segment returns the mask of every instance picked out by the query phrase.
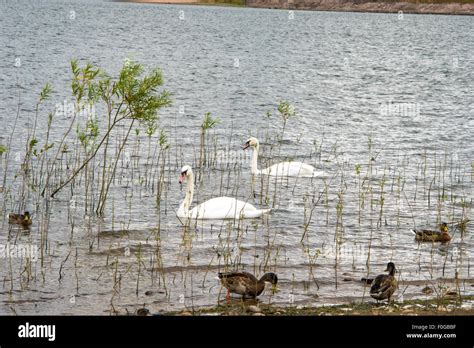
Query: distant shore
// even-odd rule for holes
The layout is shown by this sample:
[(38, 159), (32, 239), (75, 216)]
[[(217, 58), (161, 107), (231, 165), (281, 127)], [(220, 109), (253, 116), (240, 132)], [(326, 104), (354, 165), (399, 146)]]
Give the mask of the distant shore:
[(220, 0), (216, 1), (210, 0), (133, 0), (130, 2), (143, 3), (180, 4), (209, 5), (236, 5), (259, 8), (268, 8), (294, 10), (338, 11), (347, 12), (365, 12), (388, 13), (399, 13), (401, 12), (409, 14), (434, 14), (457, 15), (474, 15), (474, 1), (454, 2), (436, 2), (409, 0), (405, 2), (379, 1), (357, 0), (242, 0), (232, 1)]

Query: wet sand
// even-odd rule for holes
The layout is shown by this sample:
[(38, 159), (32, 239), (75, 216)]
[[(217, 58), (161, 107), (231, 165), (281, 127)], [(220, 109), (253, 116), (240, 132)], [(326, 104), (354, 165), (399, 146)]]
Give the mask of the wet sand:
[(440, 315), (474, 315), (473, 296), (455, 296), (448, 298), (444, 297), (421, 300), (412, 300), (401, 302), (392, 302), (389, 306), (386, 301), (377, 303), (369, 298), (366, 303), (348, 303), (344, 305), (312, 306), (275, 306), (266, 304), (253, 300), (242, 301), (234, 298), (230, 303), (223, 303), (215, 307), (195, 308), (177, 312), (161, 313), (166, 315), (189, 316), (236, 316), (249, 315), (272, 316), (338, 316), (342, 315), (365, 316), (394, 315), (398, 316), (403, 315), (413, 316)]

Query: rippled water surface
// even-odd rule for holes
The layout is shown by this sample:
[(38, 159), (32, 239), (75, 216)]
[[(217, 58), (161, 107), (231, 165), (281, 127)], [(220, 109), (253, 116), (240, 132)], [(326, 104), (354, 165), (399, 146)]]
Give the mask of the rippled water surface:
[[(294, 18), (285, 10), (107, 3), (47, 2), (23, 4), (5, 0), (0, 5), (0, 144), (8, 144), (18, 109), (20, 114), (11, 145), (11, 158), (7, 170), (2, 158), (2, 208), (0, 236), (1, 245), (38, 247), (37, 258), (1, 257), (0, 314), (99, 314), (131, 312), (144, 304), (153, 312), (216, 304), (226, 296), (214, 276), (221, 270), (244, 269), (259, 276), (270, 270), (279, 275), (278, 292), (265, 291), (260, 300), (283, 305), (317, 305), (354, 301), (371, 301), (359, 278), (381, 273), (390, 259), (397, 264), (400, 283), (397, 299), (425, 297), (421, 290), (427, 285), (439, 292), (457, 288), (462, 294), (474, 294), (472, 271), (474, 241), (472, 221), (463, 233), (454, 223), (472, 216), (474, 177), (474, 60), (474, 22), (471, 17), (416, 15), (373, 14), (294, 11)], [(148, 139), (143, 130), (132, 135), (112, 188), (103, 219), (85, 211), (86, 197), (82, 181), (60, 192), (54, 200), (42, 199), (33, 187), (25, 197), (20, 196), (21, 179), (17, 175), (39, 92), (46, 82), (53, 84), (54, 94), (40, 109), (37, 136), (41, 141), (46, 135), (47, 113), (70, 97), (70, 59), (92, 62), (114, 76), (127, 58), (142, 63), (146, 68), (161, 67), (164, 77), (164, 87), (172, 93), (173, 105), (160, 111), (160, 127), (167, 133), (169, 146), (163, 171), (153, 155), (158, 135)], [(178, 183), (179, 168), (186, 163), (197, 169), (201, 119), (208, 110), (221, 121), (208, 135), (209, 165), (203, 168), (198, 180), (193, 205), (223, 194), (274, 209), (267, 218), (241, 221), (206, 221), (184, 228), (174, 214), (186, 192)], [(315, 179), (250, 179), (250, 154), (240, 149), (249, 135), (261, 139), (259, 163), (260, 168), (288, 159), (303, 161), (327, 173)], [(438, 221), (449, 221), (453, 238), (450, 244), (415, 243), (410, 228), (435, 225)], [(24, 199), (35, 220), (29, 232), (8, 224), (7, 212), (17, 210)], [(276, 107), (280, 100), (289, 100), (297, 114), (288, 121), (284, 133)], [(50, 140), (58, 143), (71, 121), (67, 116), (56, 115), (53, 124)], [(161, 174), (164, 181), (161, 203), (157, 206), (157, 184)], [(93, 165), (99, 171), (100, 155)], [(114, 137), (124, 135), (125, 126)]]

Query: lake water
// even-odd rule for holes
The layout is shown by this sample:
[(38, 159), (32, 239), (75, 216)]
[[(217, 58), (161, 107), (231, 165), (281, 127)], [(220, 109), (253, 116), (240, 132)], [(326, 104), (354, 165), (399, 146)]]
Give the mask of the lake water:
[[(472, 17), (318, 12), (194, 6), (151, 5), (105, 2), (0, 2), (0, 144), (7, 144), (14, 126), (20, 97), (19, 117), (10, 150), (11, 156), (3, 189), (0, 240), (1, 246), (30, 246), (39, 258), (0, 257), (0, 314), (99, 314), (132, 312), (144, 304), (153, 312), (212, 305), (226, 297), (215, 277), (218, 271), (239, 268), (259, 275), (271, 270), (279, 275), (278, 292), (261, 295), (261, 301), (285, 305), (318, 305), (356, 301), (372, 301), (359, 278), (382, 273), (388, 260), (396, 262), (400, 284), (396, 298), (425, 298), (421, 290), (430, 285), (438, 294), (456, 288), (463, 294), (473, 294), (472, 266), (474, 245), (472, 221), (464, 232), (450, 224), (453, 240), (447, 245), (415, 242), (410, 228), (436, 225), (437, 221), (457, 222), (472, 217), (474, 186), (474, 22)], [(119, 171), (103, 219), (85, 212), (83, 183), (76, 183), (74, 190), (65, 189), (53, 200), (41, 199), (32, 188), (24, 199), (35, 220), (28, 233), (8, 223), (7, 213), (19, 209), (21, 180), (17, 176), (39, 93), (46, 82), (51, 82), (55, 93), (40, 109), (37, 137), (45, 139), (47, 113), (70, 98), (70, 59), (93, 62), (114, 77), (127, 59), (142, 63), (148, 69), (159, 67), (163, 70), (164, 87), (172, 93), (173, 105), (160, 111), (160, 127), (166, 131), (170, 145), (164, 175), (164, 198), (159, 208), (156, 203), (156, 186), (146, 185), (148, 139), (143, 131), (131, 135), (126, 156), (131, 165)], [(178, 182), (179, 169), (185, 164), (198, 165), (201, 117), (209, 111), (221, 121), (209, 134), (211, 165), (204, 168), (197, 185), (193, 206), (215, 196), (226, 195), (252, 201), (256, 206), (274, 208), (267, 218), (237, 222), (208, 221), (186, 230), (174, 214), (185, 194)], [(256, 180), (252, 195), (249, 154), (240, 149), (250, 135), (261, 139), (259, 168), (290, 158), (311, 164), (328, 174), (318, 179)], [(275, 140), (283, 130), (276, 106), (282, 99), (291, 102), (297, 115), (289, 119), (280, 143)], [(50, 137), (57, 143), (71, 122), (67, 115), (56, 115)], [(152, 166), (154, 184), (161, 170)], [(158, 136), (152, 136), (153, 150)], [(6, 169), (2, 159), (2, 179)]]

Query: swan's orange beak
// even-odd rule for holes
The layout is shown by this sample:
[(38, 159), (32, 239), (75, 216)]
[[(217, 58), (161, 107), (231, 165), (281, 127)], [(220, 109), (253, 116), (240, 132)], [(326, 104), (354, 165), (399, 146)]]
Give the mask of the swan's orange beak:
[(246, 142), (242, 148), (243, 150), (247, 149), (250, 145), (248, 141), (247, 144)]
[(179, 179), (179, 184), (183, 184), (181, 183), (186, 180), (184, 179), (186, 178), (184, 174), (180, 174)]

